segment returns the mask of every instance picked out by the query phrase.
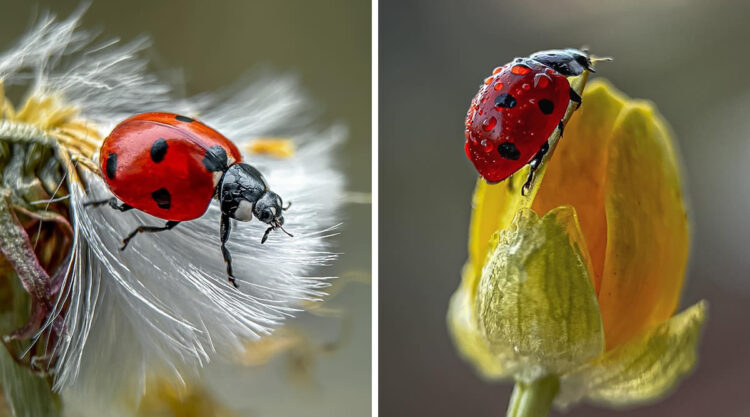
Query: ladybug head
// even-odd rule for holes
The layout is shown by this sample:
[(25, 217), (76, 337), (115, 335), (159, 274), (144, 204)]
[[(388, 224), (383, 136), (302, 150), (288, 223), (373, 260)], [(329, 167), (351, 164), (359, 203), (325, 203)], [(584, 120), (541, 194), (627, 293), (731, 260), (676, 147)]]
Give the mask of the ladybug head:
[(561, 74), (565, 76), (576, 76), (581, 74), (585, 70), (595, 72), (592, 66), (591, 59), (587, 52), (576, 49), (569, 48), (562, 50), (552, 50), (542, 51), (532, 54), (529, 58), (548, 66)]
[(242, 221), (250, 221), (253, 216), (270, 226), (266, 231), (261, 242), (265, 242), (271, 230), (278, 228), (290, 236), (282, 227), (284, 223), (283, 212), (289, 208), (290, 204), (286, 207), (282, 207), (282, 200), (279, 195), (270, 190), (264, 177), (258, 170), (248, 164), (238, 163), (228, 168), (221, 178), (217, 193), (221, 203), (221, 209), (224, 214), (232, 218)]
[(265, 242), (271, 230), (278, 228), (291, 237), (292, 235), (285, 231), (282, 227), (284, 223), (283, 211), (290, 207), (283, 208), (281, 197), (272, 191), (268, 190), (258, 199), (254, 206), (253, 211), (254, 215), (261, 221), (270, 225), (264, 234), (261, 243)]

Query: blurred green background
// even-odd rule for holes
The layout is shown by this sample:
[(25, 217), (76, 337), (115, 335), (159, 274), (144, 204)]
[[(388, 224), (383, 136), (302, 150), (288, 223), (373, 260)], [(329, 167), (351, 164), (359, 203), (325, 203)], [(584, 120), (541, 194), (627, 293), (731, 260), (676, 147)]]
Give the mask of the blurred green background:
[[(83, 19), (82, 28), (102, 31), (103, 38), (119, 37), (126, 42), (142, 34), (152, 37), (152, 47), (146, 52), (152, 71), (185, 83), (182, 95), (221, 90), (258, 67), (281, 73), (298, 75), (302, 88), (318, 111), (317, 127), (338, 123), (348, 126), (349, 138), (339, 151), (341, 167), (345, 172), (349, 191), (369, 193), (371, 180), (371, 3), (365, 0), (283, 1), (176, 1), (131, 0), (127, 1), (93, 1)], [(332, 352), (315, 357), (309, 383), (293, 384), (283, 357), (269, 367), (238, 371), (234, 367), (216, 363), (206, 371), (212, 386), (222, 401), (255, 416), (364, 416), (370, 414), (371, 404), (371, 320), (370, 285), (352, 284), (325, 306), (344, 310), (350, 334), (345, 331), (341, 346)], [(332, 274), (347, 276), (357, 273), (369, 276), (371, 257), (371, 206), (367, 204), (346, 204), (342, 233), (337, 239), (337, 251), (344, 253)], [(4, 1), (0, 18), (0, 52), (12, 45), (42, 12), (49, 11), (64, 19), (82, 3), (78, 0), (48, 0), (30, 2)], [(342, 326), (339, 320), (306, 316), (294, 321), (294, 325), (313, 335), (318, 344), (338, 339)]]
[(631, 97), (652, 99), (672, 127), (682, 155), (692, 223), (692, 248), (681, 308), (706, 298), (710, 304), (709, 319), (703, 335), (698, 366), (673, 394), (658, 403), (624, 412), (579, 405), (566, 415), (583, 416), (748, 416), (750, 412), (747, 389), (750, 384), (750, 332), (746, 331), (750, 308), (750, 257), (748, 253), (750, 198), (748, 187), (750, 147), (750, 85), (747, 72), (750, 65), (748, 50), (750, 3), (739, 1), (664, 0), (660, 1), (476, 1), (380, 0), (380, 6), (380, 307), (380, 411), (383, 416), (504, 416), (511, 384), (485, 383), (457, 355), (448, 336), (445, 320), (449, 297), (458, 285), (461, 268), (465, 260), (470, 201), (477, 174), (463, 153), (463, 123), (469, 103), (484, 78), (497, 66), (542, 49), (588, 46), (597, 55), (614, 57), (615, 62), (599, 64), (599, 74)]

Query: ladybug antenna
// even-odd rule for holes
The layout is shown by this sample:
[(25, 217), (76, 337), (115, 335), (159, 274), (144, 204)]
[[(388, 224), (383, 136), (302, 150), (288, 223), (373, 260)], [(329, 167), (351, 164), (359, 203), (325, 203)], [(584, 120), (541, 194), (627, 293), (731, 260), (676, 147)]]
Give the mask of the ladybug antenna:
[(293, 235), (288, 232), (280, 225), (276, 226), (280, 229), (286, 234), (290, 237), (294, 237)]
[(290, 237), (294, 237), (293, 235), (288, 232), (282, 227), (280, 223), (277, 222), (268, 228), (265, 232), (262, 238), (261, 243), (262, 245), (266, 241), (268, 237), (270, 232), (275, 229), (280, 229), (286, 234)]
[(592, 65), (597, 63), (600, 62), (608, 62), (613, 61), (613, 58), (611, 57), (604, 57), (590, 56), (589, 58)]
[(283, 207), (282, 210), (285, 211), (289, 209), (292, 205), (292, 203), (293, 202), (289, 201), (286, 207)]

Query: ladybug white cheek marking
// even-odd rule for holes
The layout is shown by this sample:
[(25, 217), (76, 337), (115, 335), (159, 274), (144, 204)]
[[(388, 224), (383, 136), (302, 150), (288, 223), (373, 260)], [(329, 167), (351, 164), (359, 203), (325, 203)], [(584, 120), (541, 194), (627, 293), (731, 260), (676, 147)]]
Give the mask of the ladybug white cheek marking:
[(253, 205), (250, 201), (242, 200), (239, 204), (234, 214), (234, 218), (241, 221), (248, 221), (252, 220), (253, 216)]

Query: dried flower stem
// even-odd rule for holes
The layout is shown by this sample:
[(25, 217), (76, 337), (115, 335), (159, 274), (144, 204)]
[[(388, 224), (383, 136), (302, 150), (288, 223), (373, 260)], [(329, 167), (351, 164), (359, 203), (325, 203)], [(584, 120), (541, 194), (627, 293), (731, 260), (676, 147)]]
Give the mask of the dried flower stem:
[(557, 376), (553, 375), (548, 375), (529, 383), (521, 382), (517, 382), (514, 388), (509, 404), (506, 417), (543, 417), (547, 416), (550, 410), (552, 402), (559, 391), (559, 380)]
[(10, 337), (6, 337), (6, 342), (15, 339), (26, 339), (31, 337), (39, 328), (42, 322), (53, 307), (50, 298), (51, 290), (51, 279), (40, 264), (34, 252), (33, 247), (25, 230), (11, 210), (10, 193), (7, 189), (0, 188), (0, 233), (3, 237), (0, 247), (0, 252), (13, 266), (25, 290), (30, 294), (32, 302), (31, 316), (27, 324), (13, 333)]

